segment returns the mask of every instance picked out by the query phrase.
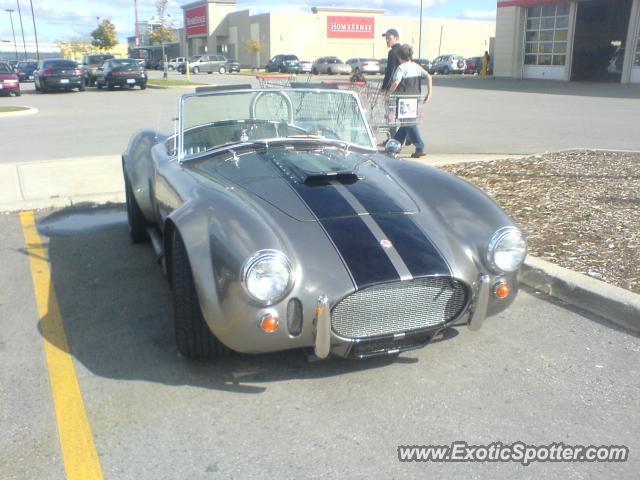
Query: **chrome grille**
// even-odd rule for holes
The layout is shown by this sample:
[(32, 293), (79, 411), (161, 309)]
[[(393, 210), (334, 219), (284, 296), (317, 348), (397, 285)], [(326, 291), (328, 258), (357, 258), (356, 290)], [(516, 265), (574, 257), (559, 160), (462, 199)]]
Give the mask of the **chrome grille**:
[(346, 338), (364, 338), (398, 333), (441, 325), (458, 317), (467, 303), (467, 290), (462, 282), (446, 277), (432, 277), (372, 286), (356, 292), (342, 299), (332, 310), (332, 328), (335, 333)]

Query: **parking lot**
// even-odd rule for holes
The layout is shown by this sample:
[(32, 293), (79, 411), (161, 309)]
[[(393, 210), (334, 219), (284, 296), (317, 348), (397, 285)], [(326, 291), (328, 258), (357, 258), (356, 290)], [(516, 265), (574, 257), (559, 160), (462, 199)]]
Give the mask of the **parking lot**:
[[(368, 478), (529, 478), (533, 479), (638, 478), (640, 440), (640, 338), (579, 309), (571, 308), (532, 290), (523, 289), (512, 308), (488, 320), (478, 333), (461, 326), (448, 329), (428, 347), (396, 357), (359, 362), (334, 359), (310, 364), (299, 350), (267, 355), (236, 355), (217, 361), (187, 361), (175, 352), (171, 298), (167, 282), (149, 244), (130, 244), (124, 206), (84, 206), (0, 215), (0, 365), (0, 419), (0, 479), (65, 479), (70, 467), (81, 478), (131, 479)], [(431, 153), (531, 153), (575, 146), (640, 150), (636, 124), (640, 95), (638, 86), (521, 82), (437, 76), (433, 98), (422, 126)], [(71, 158), (120, 155), (132, 133), (142, 127), (171, 132), (182, 88), (35, 94), (28, 83), (21, 98), (0, 98), (0, 105), (28, 105), (39, 109), (34, 115), (0, 118), (1, 163), (53, 161)], [(516, 463), (403, 463), (397, 460), (399, 445), (448, 445), (456, 441), (485, 445), (520, 441), (535, 445), (626, 445), (631, 452), (627, 463), (535, 463), (527, 467)], [(218, 84), (256, 82), (253, 76), (198, 75), (191, 80)]]
[[(640, 88), (636, 85), (584, 83), (570, 84), (543, 82), (483, 79), (476, 76), (438, 76), (434, 78), (434, 95), (425, 112), (422, 128), (428, 152), (435, 154), (469, 153), (480, 154), (525, 154), (580, 147), (640, 150), (640, 140), (636, 133), (637, 113), (640, 102)], [(0, 140), (4, 147), (3, 163), (35, 161), (101, 155), (120, 155), (134, 132), (142, 128), (169, 132), (173, 130), (172, 118), (176, 118), (179, 95), (191, 89), (185, 88), (109, 91), (90, 88), (85, 92), (36, 94), (31, 83), (24, 83), (22, 98), (0, 98), (0, 105), (28, 105), (38, 109), (38, 114), (0, 120), (10, 128), (0, 128)], [(200, 74), (191, 76), (192, 81), (215, 84), (250, 83), (257, 86), (255, 75), (238, 75)], [(347, 80), (346, 76), (312, 76), (310, 81)], [(172, 72), (169, 78), (184, 79), (184, 75)], [(160, 77), (162, 72), (152, 71), (151, 77)]]
[[(640, 340), (577, 311), (573, 311), (529, 291), (522, 292), (513, 308), (489, 321), (477, 334), (464, 327), (447, 330), (442, 338), (422, 350), (389, 359), (360, 362), (337, 360), (308, 364), (300, 351), (258, 356), (235, 356), (221, 361), (189, 362), (175, 354), (168, 286), (149, 246), (130, 244), (123, 209), (88, 208), (38, 213), (40, 234), (50, 260), (51, 278), (49, 288), (35, 294), (44, 296), (51, 313), (56, 301), (105, 479), (163, 479), (262, 478), (270, 472), (278, 472), (280, 478), (333, 478), (346, 475), (362, 478), (633, 478), (640, 465), (636, 456), (640, 427), (637, 421), (640, 393), (638, 362)], [(0, 313), (4, 325), (0, 350), (3, 430), (0, 440), (4, 479), (65, 478), (56, 434), (57, 425), (51, 402), (43, 344), (60, 350), (60, 337), (51, 326), (53, 312), (38, 321), (29, 262), (37, 245), (25, 243), (24, 228), (17, 216), (0, 216), (3, 237), (0, 259), (6, 273), (0, 279)], [(622, 464), (536, 464), (526, 467), (515, 464), (405, 464), (397, 461), (397, 445), (448, 444), (456, 439), (475, 444), (522, 441), (533, 444), (625, 444), (632, 450), (629, 462)], [(84, 446), (72, 444), (69, 455), (80, 455)], [(63, 383), (61, 395), (72, 389)]]

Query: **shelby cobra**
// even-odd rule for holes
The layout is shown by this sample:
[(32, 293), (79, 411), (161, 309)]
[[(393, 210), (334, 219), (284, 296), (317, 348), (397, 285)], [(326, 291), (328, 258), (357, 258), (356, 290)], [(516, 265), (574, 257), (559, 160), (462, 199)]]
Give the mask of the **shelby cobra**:
[(332, 355), (355, 358), (394, 354), (426, 345), (436, 333), (451, 325), (468, 324), (472, 329), (511, 304), (518, 290), (517, 274), (526, 254), (526, 239), (490, 197), (471, 185), (436, 168), (395, 157), (399, 144), (391, 140), (385, 153), (379, 153), (357, 97), (352, 92), (306, 88), (262, 90), (241, 86), (217, 90), (209, 87), (181, 96), (177, 132), (169, 137), (148, 130), (136, 133), (122, 157), (130, 232), (134, 242), (150, 238), (169, 279), (173, 297), (177, 351), (188, 357), (219, 356), (230, 350), (254, 354), (302, 347), (320, 359)]

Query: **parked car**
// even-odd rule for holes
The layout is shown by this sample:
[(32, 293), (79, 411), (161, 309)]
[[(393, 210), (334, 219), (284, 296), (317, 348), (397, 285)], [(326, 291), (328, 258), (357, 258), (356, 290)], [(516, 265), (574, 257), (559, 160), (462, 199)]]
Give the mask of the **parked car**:
[(176, 57), (178, 58), (173, 58), (168, 61), (167, 69), (171, 71), (176, 70), (179, 65), (186, 62), (186, 58), (184, 57)]
[(299, 73), (310, 73), (312, 70), (312, 62), (307, 60), (300, 60), (299, 63)]
[(38, 64), (39, 63), (35, 60), (20, 61), (15, 68), (17, 71), (20, 82), (34, 81), (34, 72), (37, 68)]
[(85, 86), (94, 86), (96, 79), (96, 73), (97, 69), (103, 65), (105, 61), (115, 58), (112, 54), (88, 54), (83, 56), (82, 64), (81, 65), (84, 72)]
[(228, 70), (226, 70), (230, 73), (236, 72), (240, 73), (240, 63), (235, 59), (228, 59)]
[[(201, 72), (211, 73), (216, 72), (223, 74), (229, 70), (229, 60), (223, 55), (198, 55), (190, 57), (189, 64), (190, 73), (197, 74)], [(182, 73), (186, 73), (186, 64), (181, 64), (178, 71)]]
[(386, 71), (387, 63), (388, 59), (387, 58), (383, 58), (378, 61), (379, 63), (380, 68), (379, 72), (383, 75)]
[(462, 56), (456, 55), (442, 55), (433, 60), (431, 66), (430, 73), (439, 73), (443, 74), (458, 73), (464, 73), (466, 66), (465, 60)]
[(317, 74), (351, 74), (351, 66), (344, 63), (338, 58), (333, 56), (328, 56), (319, 58), (315, 61), (312, 67), (312, 73)]
[(348, 60), (347, 59), (346, 64), (350, 66), (352, 73), (377, 74), (380, 70), (380, 66), (378, 60), (374, 59), (366, 58), (352, 58)]
[(420, 348), (452, 324), (478, 329), (486, 317), (507, 309), (518, 292), (518, 272), (526, 254), (526, 240), (504, 211), (487, 195), (468, 183), (437, 168), (394, 158), (401, 145), (393, 139), (387, 143), (386, 153), (379, 153), (355, 93), (341, 90), (276, 89), (262, 92), (240, 85), (236, 89), (204, 87), (180, 98), (178, 133), (159, 134), (154, 127), (134, 134), (122, 158), (130, 238), (136, 243), (148, 239), (162, 261), (171, 287), (177, 348), (184, 357), (220, 357), (230, 350), (252, 354), (304, 347), (317, 358), (335, 356), (362, 359)]
[(428, 71), (431, 69), (431, 61), (425, 58), (419, 58), (414, 61), (417, 63), (424, 69)]
[(112, 90), (115, 86), (132, 88), (138, 85), (142, 90), (146, 89), (148, 77), (144, 67), (140, 66), (136, 59), (111, 59), (104, 63), (102, 67), (98, 69), (97, 74), (96, 85), (98, 89), (106, 88)]
[(475, 57), (471, 57), (465, 60), (466, 65), (464, 73), (467, 74), (482, 74), (483, 59), (482, 55)]
[(18, 75), (13, 67), (7, 62), (0, 62), (0, 95), (19, 96), (21, 95), (20, 85)]
[(54, 90), (62, 90), (69, 91), (76, 88), (80, 91), (85, 91), (85, 81), (84, 72), (75, 61), (58, 58), (41, 60), (38, 64), (38, 68), (34, 72), (34, 83), (36, 91), (44, 93)]
[(280, 54), (273, 57), (266, 65), (265, 70), (268, 72), (295, 73), (299, 73), (299, 58), (295, 55), (288, 54), (284, 55)]

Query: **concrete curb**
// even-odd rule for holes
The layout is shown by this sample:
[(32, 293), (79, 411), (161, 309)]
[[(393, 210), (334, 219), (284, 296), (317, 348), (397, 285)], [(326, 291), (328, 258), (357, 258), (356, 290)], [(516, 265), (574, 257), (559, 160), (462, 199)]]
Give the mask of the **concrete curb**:
[(569, 304), (598, 315), (615, 324), (636, 332), (640, 332), (640, 295), (558, 266), (538, 258), (529, 256), (526, 261), (521, 273), (521, 282), (528, 286), (561, 300)]
[(22, 110), (10, 112), (0, 112), (0, 118), (10, 117), (17, 116), (32, 115), (38, 113), (38, 109), (34, 107), (31, 107), (19, 105), (15, 107), (18, 107), (25, 108), (25, 110)]

